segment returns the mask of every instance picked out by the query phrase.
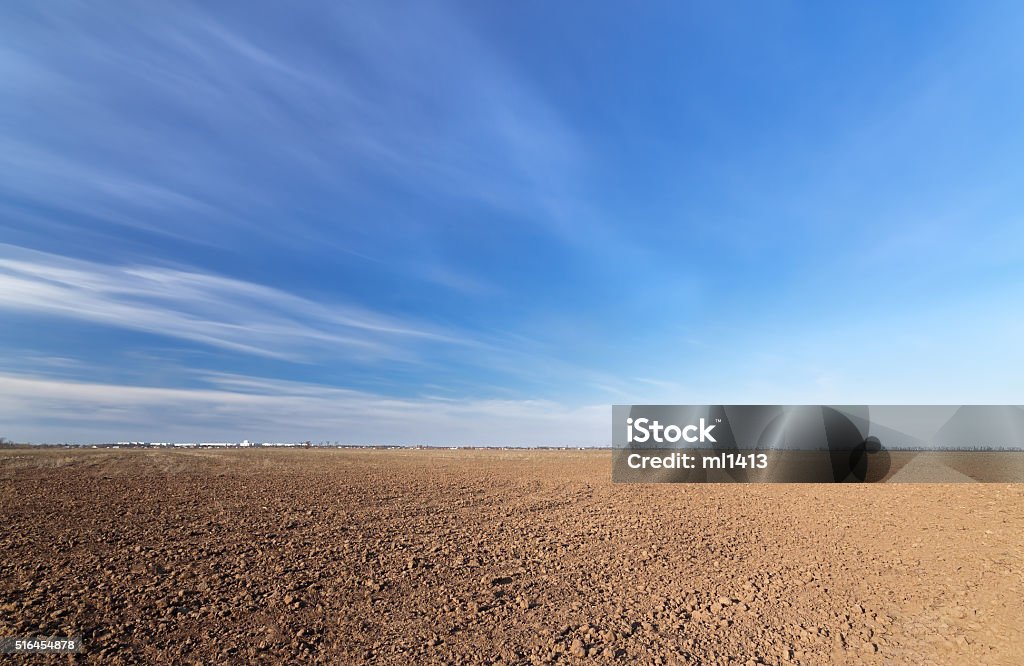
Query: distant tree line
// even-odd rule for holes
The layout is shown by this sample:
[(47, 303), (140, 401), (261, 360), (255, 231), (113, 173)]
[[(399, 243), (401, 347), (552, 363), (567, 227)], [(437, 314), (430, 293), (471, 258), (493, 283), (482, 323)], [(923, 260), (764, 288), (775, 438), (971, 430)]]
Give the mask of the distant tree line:
[(908, 447), (890, 448), (887, 450), (906, 451), (922, 451), (941, 452), (946, 451), (969, 452), (1020, 452), (1024, 449), (1020, 446), (1001, 446), (997, 447), (991, 446), (966, 446), (944, 447), (926, 447), (922, 446), (916, 447), (906, 446)]

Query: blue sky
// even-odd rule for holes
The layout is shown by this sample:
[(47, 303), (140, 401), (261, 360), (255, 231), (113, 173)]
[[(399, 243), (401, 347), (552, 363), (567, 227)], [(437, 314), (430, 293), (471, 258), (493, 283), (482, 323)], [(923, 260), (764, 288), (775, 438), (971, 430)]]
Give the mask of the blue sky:
[(650, 3), (645, 4), (449, 3), (42, 3), (0, 6), (0, 365), (0, 435), (23, 441), (254, 439), (503, 444), (606, 443), (612, 403), (1020, 403), (1024, 388), (1024, 162), (1024, 10), (1016, 3)]

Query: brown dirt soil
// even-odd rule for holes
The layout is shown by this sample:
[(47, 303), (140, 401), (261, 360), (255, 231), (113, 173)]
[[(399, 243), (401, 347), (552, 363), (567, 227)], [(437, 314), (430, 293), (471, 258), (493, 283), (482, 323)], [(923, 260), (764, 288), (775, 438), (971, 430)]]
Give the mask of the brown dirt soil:
[(75, 657), (18, 657), (31, 663), (413, 663), (1024, 664), (1024, 485), (613, 485), (608, 451), (215, 451), (0, 451), (0, 635), (83, 635), (86, 651)]

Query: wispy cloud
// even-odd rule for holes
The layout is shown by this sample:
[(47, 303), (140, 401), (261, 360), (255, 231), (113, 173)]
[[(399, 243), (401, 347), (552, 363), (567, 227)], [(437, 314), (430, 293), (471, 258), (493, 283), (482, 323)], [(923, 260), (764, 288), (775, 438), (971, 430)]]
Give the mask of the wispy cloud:
[(364, 392), (309, 384), (230, 375), (210, 375), (209, 388), (187, 389), (67, 381), (29, 375), (0, 374), (0, 419), (6, 429), (2, 436), (16, 440), (88, 442), (133, 439), (152, 441), (204, 439), (303, 440), (366, 443), (510, 445), (606, 445), (608, 409), (606, 405), (571, 407), (543, 400), (452, 400), (433, 398), (395, 398)]
[[(339, 234), (337, 221), (302, 221), (296, 214), (312, 196), (355, 199), (378, 195), (380, 181), (419, 197), (480, 204), (522, 214), (523, 220), (574, 242), (594, 238), (595, 217), (587, 216), (588, 234), (578, 234), (585, 197), (580, 187), (587, 156), (580, 140), (552, 106), (455, 15), (438, 5), (402, 8), (348, 4), (295, 14), (276, 31), (253, 30), (253, 23), (222, 8), (152, 7), (112, 20), (96, 12), (34, 7), (8, 22), (9, 46), (0, 56), (0, 91), (8, 100), (9, 128), (38, 127), (45, 131), (0, 130), (0, 193), (116, 225), (208, 243), (222, 241), (221, 225), (238, 225), (287, 243), (297, 238), (346, 244), (357, 234)], [(287, 230), (265, 221), (267, 211), (292, 215)], [(344, 225), (352, 233), (365, 222), (353, 218)]]
[(435, 326), (409, 321), (343, 303), (323, 304), (281, 290), (208, 273), (166, 267), (137, 265), (109, 266), (0, 244), (0, 309), (43, 314), (160, 335), (258, 355), (295, 360), (311, 359), (326, 351), (345, 354), (353, 360), (411, 359), (417, 343), (460, 345), (473, 344)]

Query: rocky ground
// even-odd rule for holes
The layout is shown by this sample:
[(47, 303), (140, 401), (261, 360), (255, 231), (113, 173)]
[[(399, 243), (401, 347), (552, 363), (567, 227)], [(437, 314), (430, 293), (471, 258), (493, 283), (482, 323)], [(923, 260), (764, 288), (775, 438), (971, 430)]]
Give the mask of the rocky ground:
[(555, 451), (40, 451), (0, 450), (0, 635), (82, 635), (86, 649), (77, 657), (7, 657), (15, 661), (105, 663), (412, 663), (883, 664), (1024, 664), (1024, 485), (612, 485), (609, 452)]

